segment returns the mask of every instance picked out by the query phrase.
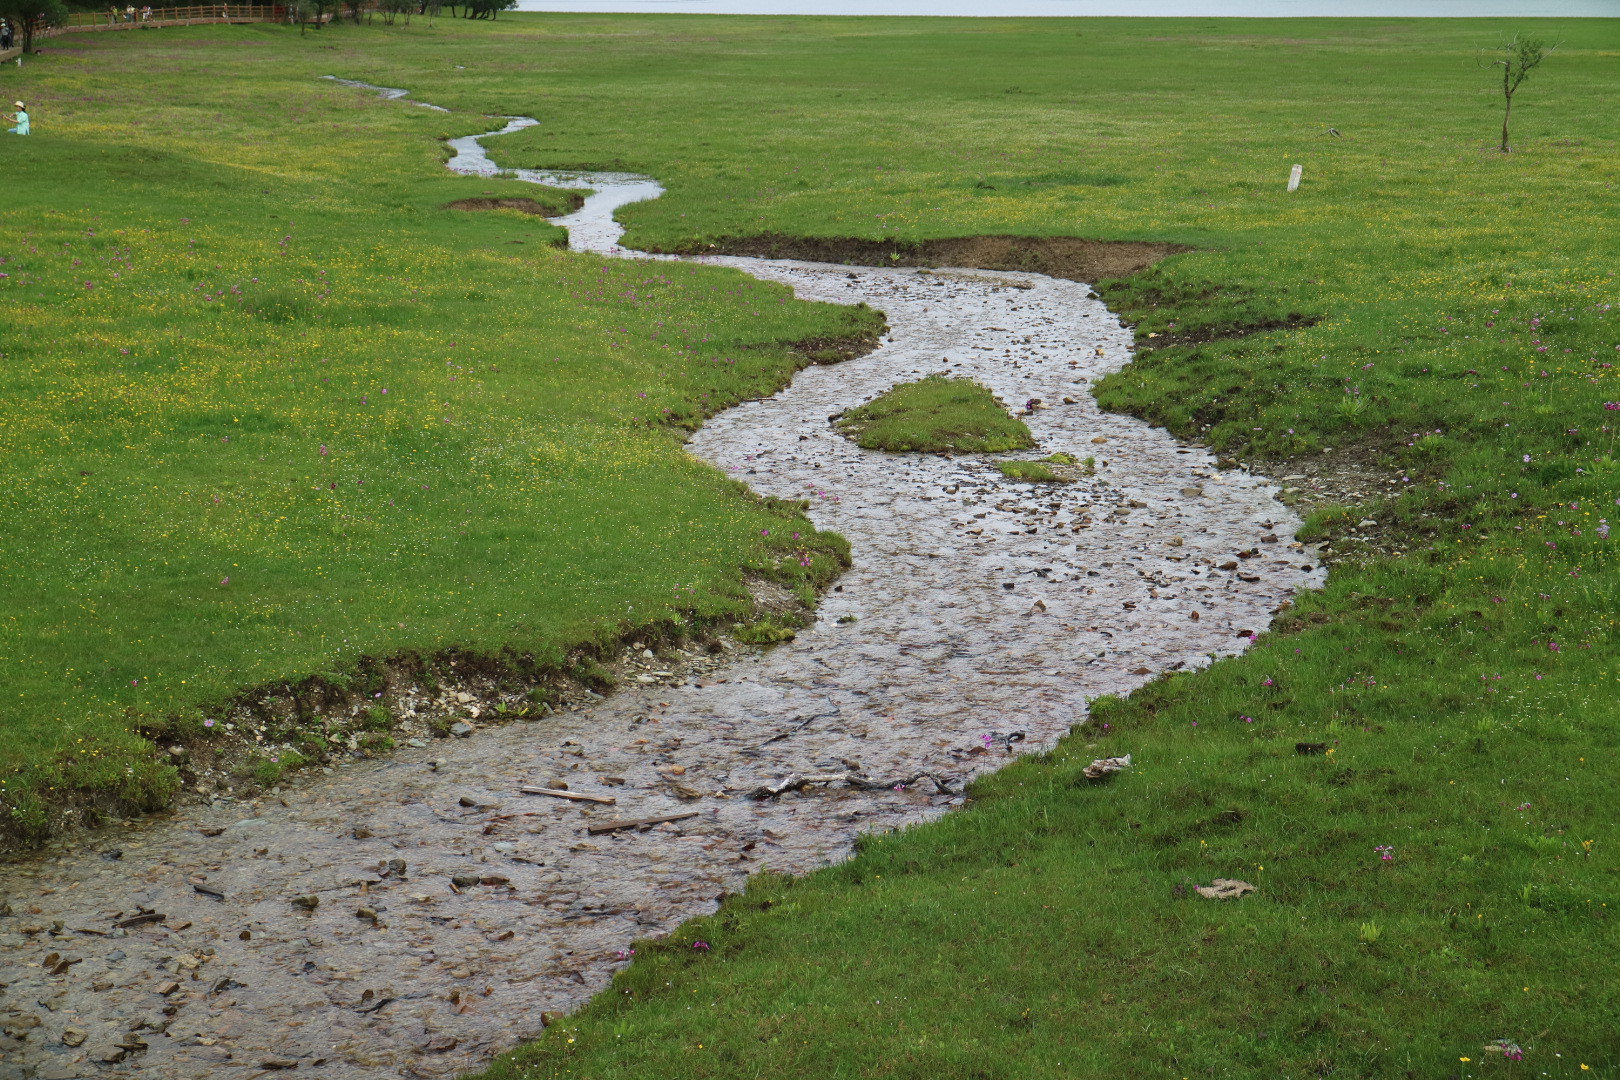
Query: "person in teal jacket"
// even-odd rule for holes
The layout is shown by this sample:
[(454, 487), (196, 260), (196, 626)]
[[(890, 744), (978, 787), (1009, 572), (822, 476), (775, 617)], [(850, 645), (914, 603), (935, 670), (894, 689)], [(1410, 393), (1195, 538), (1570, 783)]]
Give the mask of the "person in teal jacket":
[(24, 102), (18, 101), (14, 103), (17, 110), (15, 114), (6, 114), (5, 119), (12, 121), (16, 125), (9, 129), (13, 134), (26, 135), (30, 133), (30, 121)]

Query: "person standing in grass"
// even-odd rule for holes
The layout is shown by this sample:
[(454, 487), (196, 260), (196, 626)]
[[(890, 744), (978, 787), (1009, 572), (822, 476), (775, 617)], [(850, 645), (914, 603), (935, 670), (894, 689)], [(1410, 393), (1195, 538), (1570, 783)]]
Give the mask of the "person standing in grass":
[(10, 132), (27, 136), (30, 132), (30, 120), (25, 105), (22, 101), (13, 102), (18, 112), (4, 115), (6, 120), (13, 122), (15, 126), (9, 128)]

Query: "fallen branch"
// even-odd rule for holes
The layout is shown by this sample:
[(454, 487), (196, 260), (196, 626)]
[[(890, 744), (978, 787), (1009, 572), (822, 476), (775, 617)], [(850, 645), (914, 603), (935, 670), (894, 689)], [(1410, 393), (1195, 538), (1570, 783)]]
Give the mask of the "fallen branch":
[(834, 704), (832, 711), (817, 714), (807, 717), (797, 716), (793, 719), (798, 722), (791, 728), (774, 735), (758, 745), (755, 749), (762, 749), (766, 746), (791, 737), (804, 729), (817, 720), (840, 715), (841, 711)]
[(635, 828), (649, 827), (664, 823), (682, 820), (700, 815), (697, 810), (675, 814), (639, 819), (629, 819), (593, 824), (588, 827), (588, 833), (593, 835)]
[(153, 912), (146, 912), (114, 922), (114, 927), (120, 929), (126, 929), (157, 922), (162, 922), (166, 920), (166, 914)]
[(748, 793), (748, 797), (758, 800), (775, 798), (790, 790), (799, 790), (814, 784), (844, 783), (853, 789), (865, 791), (894, 790), (908, 787), (923, 779), (931, 780), (935, 786), (936, 792), (943, 794), (950, 793), (951, 778), (942, 778), (926, 772), (919, 772), (909, 777), (884, 780), (875, 780), (851, 772), (846, 773), (808, 775), (792, 774), (774, 784), (761, 785)]
[(616, 805), (616, 797), (573, 792), (565, 790), (533, 786), (521, 786), (520, 791), (525, 794), (543, 795), (576, 801), (583, 801), (609, 805)]

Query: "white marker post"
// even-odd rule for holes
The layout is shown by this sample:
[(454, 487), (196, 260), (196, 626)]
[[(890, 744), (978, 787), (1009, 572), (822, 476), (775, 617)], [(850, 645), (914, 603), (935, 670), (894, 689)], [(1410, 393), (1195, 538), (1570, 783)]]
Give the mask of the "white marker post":
[(1300, 184), (1302, 176), (1302, 165), (1296, 164), (1292, 166), (1287, 187), (1287, 192), (1293, 192), (1297, 190)]

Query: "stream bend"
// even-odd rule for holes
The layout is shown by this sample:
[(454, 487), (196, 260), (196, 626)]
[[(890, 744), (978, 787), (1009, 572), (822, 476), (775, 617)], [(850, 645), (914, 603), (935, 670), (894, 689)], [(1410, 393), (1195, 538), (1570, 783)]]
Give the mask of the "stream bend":
[[(1023, 273), (901, 270), (722, 257), (701, 259), (789, 285), (805, 299), (869, 304), (887, 313), (892, 337), (867, 357), (803, 371), (780, 394), (722, 412), (691, 438), (692, 452), (771, 496), (811, 499), (814, 522), (849, 538), (856, 561), (798, 639), (728, 665), (713, 678), (657, 677), (585, 708), (438, 741), (306, 777), (279, 798), (189, 807), (125, 833), (118, 862), (90, 849), (0, 871), (0, 889), (19, 917), (0, 922), (0, 990), (23, 1037), (0, 1036), (5, 1058), (43, 1080), (87, 1075), (197, 1079), (294, 1063), (331, 1078), (452, 1077), (541, 1029), (541, 1012), (571, 1010), (607, 985), (632, 942), (706, 912), (761, 866), (800, 874), (847, 856), (856, 834), (927, 821), (962, 801), (960, 783), (1000, 763), (1016, 729), (1021, 751), (1048, 748), (1084, 716), (1088, 697), (1131, 691), (1165, 668), (1196, 668), (1241, 649), (1293, 592), (1322, 582), (1315, 555), (1289, 542), (1299, 523), (1262, 477), (1216, 469), (1210, 455), (1134, 418), (1100, 413), (1088, 386), (1130, 360), (1132, 335), (1082, 284)], [(978, 379), (1006, 401), (1062, 403), (1027, 418), (1042, 449), (1098, 458), (1097, 475), (1057, 490), (1008, 481), (984, 458), (866, 452), (831, 431), (826, 418), (904, 381), (941, 370)], [(563, 219), (574, 251), (662, 259), (621, 249), (616, 207), (661, 193), (655, 180), (629, 174), (513, 171), (520, 180), (593, 190), (582, 209)], [(869, 776), (945, 775), (954, 783), (868, 792), (833, 786), (756, 803), (745, 793), (793, 772), (845, 771), (853, 761)], [(561, 778), (578, 791), (613, 792), (614, 808), (520, 795), (519, 786)], [(441, 696), (400, 701), (407, 726), (436, 710), (477, 718), (448, 684)], [(692, 812), (697, 816), (644, 831), (589, 835), (591, 821)], [(452, 170), (495, 174), (480, 139), (453, 139)], [(144, 908), (166, 919), (114, 929)], [(40, 964), (51, 951), (81, 961), (59, 969)], [(314, 912), (288, 902), (306, 894), (322, 898)], [(494, 136), (535, 124), (521, 117)]]

